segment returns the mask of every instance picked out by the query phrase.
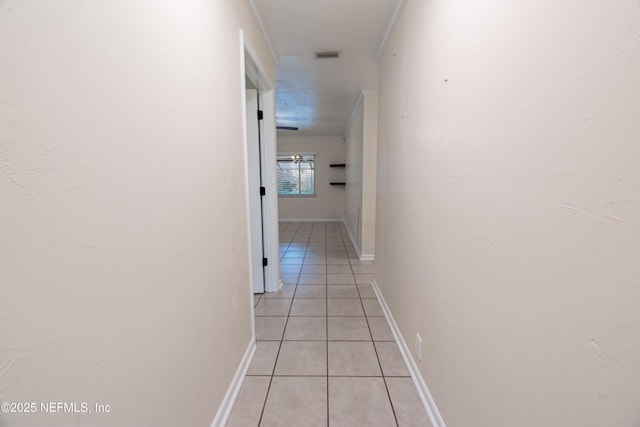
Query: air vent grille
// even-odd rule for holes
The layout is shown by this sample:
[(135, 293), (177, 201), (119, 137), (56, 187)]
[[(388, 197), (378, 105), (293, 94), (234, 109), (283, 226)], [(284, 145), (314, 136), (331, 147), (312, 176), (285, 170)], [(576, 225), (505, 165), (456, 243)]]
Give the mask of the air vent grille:
[(320, 50), (315, 52), (315, 54), (317, 59), (334, 58), (338, 58), (341, 52), (337, 51), (326, 51)]

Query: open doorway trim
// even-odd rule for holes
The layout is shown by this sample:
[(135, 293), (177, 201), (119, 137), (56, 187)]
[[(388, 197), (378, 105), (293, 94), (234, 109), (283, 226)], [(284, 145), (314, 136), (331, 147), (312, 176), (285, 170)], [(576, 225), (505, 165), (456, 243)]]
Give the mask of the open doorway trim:
[[(252, 240), (250, 223), (251, 213), (249, 202), (249, 176), (247, 151), (248, 147), (246, 125), (246, 75), (257, 85), (262, 99), (263, 118), (262, 122), (262, 149), (263, 183), (267, 190), (263, 208), (265, 256), (271, 257), (269, 264), (265, 270), (265, 292), (273, 292), (278, 291), (282, 284), (280, 279), (279, 264), (279, 231), (276, 178), (276, 152), (275, 103), (274, 82), (270, 80), (255, 51), (242, 29), (239, 29), (239, 38), (240, 70), (242, 109), (243, 142), (245, 161), (245, 183), (247, 226), (248, 252), (249, 262), (251, 262), (251, 250)], [(247, 289), (247, 296), (250, 300), (251, 332), (251, 339), (220, 406), (210, 427), (221, 427), (225, 425), (244, 379), (256, 349), (255, 338), (255, 333), (253, 285), (253, 272), (250, 268), (250, 282)]]
[[(263, 185), (266, 189), (266, 194), (263, 199), (263, 223), (264, 255), (269, 261), (264, 271), (265, 276), (265, 292), (277, 292), (282, 285), (279, 268), (279, 232), (276, 173), (275, 167), (277, 155), (275, 112), (275, 83), (267, 75), (258, 55), (242, 29), (240, 31), (242, 58), (241, 76), (243, 84), (243, 97), (246, 90), (245, 83), (245, 76), (249, 77), (257, 87), (261, 101), (261, 108), (263, 112), (263, 119), (260, 123), (261, 129), (261, 145), (262, 179)], [(245, 150), (247, 149), (246, 128), (245, 123), (245, 134), (244, 138)], [(246, 171), (250, 173), (257, 173), (257, 171)]]

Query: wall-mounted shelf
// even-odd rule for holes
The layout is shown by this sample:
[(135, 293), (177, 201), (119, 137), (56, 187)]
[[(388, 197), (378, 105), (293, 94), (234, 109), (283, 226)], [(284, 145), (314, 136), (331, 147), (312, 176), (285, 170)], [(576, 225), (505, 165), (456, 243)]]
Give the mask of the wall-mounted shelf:
[(330, 174), (329, 184), (332, 186), (336, 186), (343, 187), (347, 184), (345, 183), (346, 179), (345, 172), (346, 163), (330, 163), (330, 168), (334, 169), (335, 168), (340, 170)]

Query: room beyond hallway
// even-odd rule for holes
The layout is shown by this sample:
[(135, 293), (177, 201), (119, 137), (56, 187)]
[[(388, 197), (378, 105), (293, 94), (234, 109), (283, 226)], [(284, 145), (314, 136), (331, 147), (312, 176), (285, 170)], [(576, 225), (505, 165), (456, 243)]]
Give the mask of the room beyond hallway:
[(280, 253), (283, 288), (277, 293), (255, 295), (256, 352), (227, 424), (228, 427), (305, 426), (430, 426), (427, 415), (371, 285), (373, 278), (373, 262), (359, 260), (342, 224), (335, 222), (318, 222), (312, 223), (286, 222), (280, 224)]

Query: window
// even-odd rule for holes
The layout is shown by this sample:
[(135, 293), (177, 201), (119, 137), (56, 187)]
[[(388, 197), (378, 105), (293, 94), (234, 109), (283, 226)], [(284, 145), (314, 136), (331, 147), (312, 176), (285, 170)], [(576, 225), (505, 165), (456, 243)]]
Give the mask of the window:
[(315, 155), (307, 153), (282, 153), (277, 155), (277, 170), (278, 196), (315, 196)]

